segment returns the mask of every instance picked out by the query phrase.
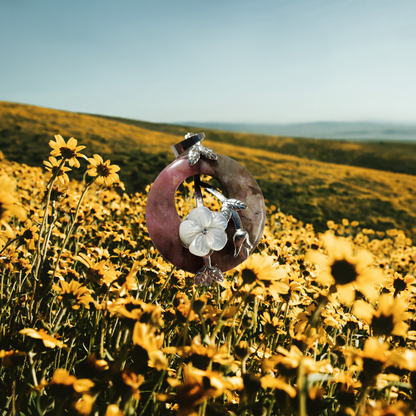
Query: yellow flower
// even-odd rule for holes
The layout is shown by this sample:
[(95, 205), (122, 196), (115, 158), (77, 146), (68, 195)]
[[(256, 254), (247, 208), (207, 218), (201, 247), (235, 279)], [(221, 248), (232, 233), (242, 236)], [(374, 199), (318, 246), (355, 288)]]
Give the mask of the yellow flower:
[(88, 416), (91, 414), (94, 403), (94, 397), (88, 394), (82, 394), (81, 398), (71, 403), (71, 414), (78, 416)]
[(414, 373), (416, 372), (416, 351), (411, 349), (400, 349), (398, 350), (393, 350), (393, 351), (389, 358), (392, 363), (400, 368), (406, 369)]
[(54, 150), (50, 151), (51, 156), (61, 157), (66, 160), (68, 160), (69, 165), (78, 168), (81, 166), (77, 158), (79, 157), (88, 158), (84, 155), (77, 152), (84, 149), (86, 146), (77, 146), (77, 140), (71, 137), (66, 144), (65, 140), (64, 140), (61, 135), (55, 135), (56, 142), (50, 140), (49, 144)]
[(218, 363), (222, 365), (228, 365), (234, 361), (232, 356), (229, 355), (227, 345), (225, 344), (218, 348), (215, 342), (210, 342), (207, 346), (203, 346), (200, 335), (193, 338), (190, 346), (176, 347), (167, 347), (163, 349), (163, 352), (169, 354), (177, 354), (183, 357), (191, 357), (191, 361), (197, 368), (207, 367), (210, 362)]
[(176, 396), (175, 397), (177, 404), (179, 405), (178, 416), (191, 415), (197, 405), (202, 403), (208, 399), (218, 397), (227, 392), (228, 388), (232, 388), (231, 384), (224, 380), (220, 374), (214, 371), (205, 371), (194, 368), (191, 363), (184, 367), (184, 381), (183, 385), (178, 379), (169, 379), (167, 380), (171, 387), (178, 387)]
[(357, 363), (361, 372), (360, 378), (364, 385), (374, 382), (377, 375), (381, 373), (388, 362), (390, 362), (389, 357), (389, 344), (377, 338), (370, 338), (365, 341), (363, 350), (350, 349), (346, 351), (347, 355), (353, 357), (355, 356)]
[(408, 305), (402, 298), (394, 298), (392, 294), (383, 294), (379, 297), (377, 310), (363, 300), (359, 300), (354, 303), (353, 314), (364, 321), (371, 326), (374, 336), (380, 336), (399, 335), (403, 337), (406, 337), (409, 325), (404, 322), (412, 317), (412, 313), (406, 312)]
[(44, 345), (48, 348), (55, 348), (57, 345), (60, 349), (61, 348), (65, 347), (65, 344), (47, 333), (43, 328), (38, 331), (34, 329), (29, 328), (25, 328), (18, 332), (20, 333), (35, 339), (39, 339), (42, 340)]
[(103, 161), (102, 157), (95, 153), (93, 157), (88, 159), (91, 164), (88, 171), (87, 170), (88, 175), (92, 176), (97, 177), (96, 181), (99, 185), (104, 183), (107, 187), (115, 182), (119, 181), (119, 177), (117, 173), (120, 169), (120, 167), (116, 165), (110, 165), (110, 159), (105, 162)]
[(140, 400), (140, 393), (139, 389), (140, 385), (144, 382), (144, 376), (138, 376), (133, 372), (127, 369), (120, 372), (115, 373), (112, 380), (113, 385), (116, 391), (121, 395), (126, 393), (134, 397), (137, 401)]
[(330, 373), (334, 370), (328, 360), (324, 360), (316, 362), (310, 357), (305, 357), (297, 346), (292, 345), (289, 351), (280, 346), (276, 349), (279, 355), (274, 355), (263, 362), (262, 369), (266, 372), (275, 369), (284, 377), (292, 377), (297, 375), (299, 365), (302, 362), (304, 366), (304, 370), (306, 374), (319, 372)]
[(26, 229), (23, 229), (20, 235), (22, 237), (23, 237), (29, 249), (32, 250), (35, 248), (35, 242), (36, 242), (38, 238), (37, 229), (38, 228), (36, 225), (32, 225), (32, 223), (29, 219), (26, 224)]
[(59, 284), (54, 284), (52, 287), (54, 290), (60, 293), (59, 300), (62, 301), (65, 307), (71, 307), (75, 310), (80, 308), (81, 305), (88, 309), (90, 303), (94, 302), (94, 300), (91, 296), (91, 291), (85, 287), (83, 287), (78, 281), (73, 280), (68, 284), (67, 282), (60, 280)]
[(23, 221), (26, 217), (26, 212), (23, 207), (19, 206), (17, 200), (11, 195), (15, 190), (15, 182), (6, 175), (2, 175), (4, 176), (0, 176), (0, 226), (3, 225), (6, 229), (6, 236), (10, 238), (14, 237), (14, 233), (10, 227), (7, 222), (11, 216), (15, 216), (19, 219)]
[(393, 275), (388, 277), (386, 283), (386, 288), (394, 293), (395, 297), (407, 291), (408, 292), (412, 293), (416, 292), (416, 288), (414, 285), (416, 280), (414, 276), (409, 275), (403, 276), (398, 273), (394, 273)]
[(85, 253), (80, 253), (73, 259), (79, 261), (87, 267), (86, 276), (88, 280), (101, 285), (106, 285), (108, 288), (110, 285), (115, 286), (114, 281), (118, 278), (119, 274), (115, 269), (113, 264), (107, 260), (103, 260), (99, 262), (96, 262), (89, 257)]
[(69, 183), (69, 178), (66, 172), (71, 170), (70, 168), (63, 166), (60, 169), (59, 167), (62, 161), (58, 161), (55, 157), (51, 156), (50, 155), (49, 160), (50, 161), (46, 161), (42, 162), (46, 165), (46, 169), (54, 175), (56, 174), (57, 179), (61, 181), (62, 185), (63, 184)]
[(280, 334), (284, 334), (286, 333), (282, 330), (283, 322), (282, 320), (281, 320), (276, 316), (271, 317), (269, 313), (268, 311), (264, 312), (260, 319), (261, 324), (263, 325), (266, 336), (271, 335)]
[[(89, 395), (92, 388), (94, 387), (95, 383), (88, 379), (78, 379), (74, 376), (69, 374), (67, 370), (60, 368), (54, 372), (52, 379), (48, 382), (43, 382), (42, 387), (48, 388), (50, 392), (54, 397), (58, 399), (65, 400), (70, 396)], [(87, 404), (85, 402), (80, 404), (81, 405)]]
[(125, 414), (125, 413), (121, 411), (117, 405), (113, 404), (112, 404), (108, 406), (106, 411), (105, 416), (124, 416)]
[(155, 329), (143, 323), (137, 322), (135, 325), (133, 333), (133, 343), (137, 345), (146, 351), (149, 357), (148, 364), (152, 367), (156, 368), (157, 370), (161, 370), (168, 367), (168, 362), (165, 356), (160, 350), (163, 344), (163, 334), (156, 336), (155, 333)]
[(378, 291), (375, 286), (376, 283), (382, 284), (385, 278), (379, 269), (369, 267), (373, 262), (373, 256), (367, 251), (363, 250), (353, 253), (353, 247), (351, 243), (344, 239), (335, 237), (331, 232), (326, 232), (322, 238), (327, 249), (328, 257), (316, 251), (309, 251), (306, 255), (306, 260), (319, 265), (320, 269), (319, 274), (316, 281), (323, 285), (330, 285), (333, 289), (336, 286), (341, 302), (348, 305), (352, 303), (355, 297), (355, 290), (359, 290), (370, 300), (375, 301), (378, 295)]
[(280, 301), (279, 294), (287, 294), (289, 290), (289, 285), (281, 281), (286, 275), (286, 271), (280, 268), (274, 267), (272, 256), (263, 256), (259, 254), (252, 254), (246, 261), (235, 268), (239, 273), (242, 285), (250, 285), (254, 283), (261, 287), (257, 290), (253, 291), (254, 296), (268, 291), (274, 299)]
[(261, 378), (261, 384), (264, 389), (270, 388), (286, 392), (293, 399), (296, 395), (296, 389), (292, 386), (286, 383), (283, 378), (277, 378), (271, 375), (272, 374), (267, 374)]
[(1, 350), (0, 352), (1, 366), (6, 367), (8, 367), (23, 364), (24, 359), (27, 355), (27, 353), (25, 352), (13, 351), (14, 350), (9, 351)]

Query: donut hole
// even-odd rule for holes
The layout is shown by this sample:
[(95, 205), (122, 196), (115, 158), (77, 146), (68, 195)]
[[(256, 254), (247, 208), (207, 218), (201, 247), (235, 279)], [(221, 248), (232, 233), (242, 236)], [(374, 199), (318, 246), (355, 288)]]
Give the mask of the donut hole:
[[(194, 178), (192, 175), (180, 184), (175, 194), (175, 201), (176, 211), (183, 220), (189, 213), (193, 209), (197, 206), (196, 203), (194, 182)], [(201, 185), (201, 189), (204, 205), (210, 209), (210, 210), (219, 212), (221, 207), (220, 201), (203, 187)], [(200, 181), (210, 185), (227, 197), (227, 194), (217, 179), (208, 175), (200, 175)]]

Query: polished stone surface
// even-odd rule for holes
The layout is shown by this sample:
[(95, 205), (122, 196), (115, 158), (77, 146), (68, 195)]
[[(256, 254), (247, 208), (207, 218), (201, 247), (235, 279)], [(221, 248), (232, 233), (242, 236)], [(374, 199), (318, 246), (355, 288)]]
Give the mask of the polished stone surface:
[[(165, 168), (156, 179), (149, 193), (146, 208), (146, 219), (148, 231), (154, 245), (163, 257), (179, 268), (194, 273), (203, 266), (203, 259), (195, 256), (182, 246), (179, 236), (179, 227), (182, 221), (176, 210), (175, 201), (175, 194), (181, 183), (193, 175), (204, 174), (214, 178), (222, 185), (222, 191), (227, 198), (236, 198), (246, 203), (248, 208), (239, 212), (243, 227), (249, 234), (253, 249), (257, 246), (263, 234), (266, 214), (264, 201), (262, 193), (255, 179), (245, 167), (234, 160), (222, 155), (218, 155), (218, 161), (213, 161), (202, 158), (196, 165), (190, 166), (187, 157), (183, 156), (177, 159)], [(222, 271), (228, 271), (245, 260), (240, 256), (234, 257), (233, 235), (235, 230), (234, 224), (231, 219), (227, 228), (228, 241), (224, 249), (218, 252), (214, 252), (211, 258), (213, 266), (217, 266)]]

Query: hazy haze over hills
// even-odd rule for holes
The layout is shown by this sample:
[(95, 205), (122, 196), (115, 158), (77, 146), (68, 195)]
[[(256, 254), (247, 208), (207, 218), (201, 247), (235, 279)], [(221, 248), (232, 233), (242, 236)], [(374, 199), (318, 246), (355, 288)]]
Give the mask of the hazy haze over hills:
[(187, 122), (181, 124), (188, 125), (203, 126), (209, 128), (229, 131), (296, 137), (323, 138), (330, 139), (361, 140), (403, 141), (409, 141), (416, 142), (416, 124), (402, 123), (350, 122), (324, 122), (316, 122), (289, 124), (267, 124), (235, 123), (197, 122), (193, 123)]

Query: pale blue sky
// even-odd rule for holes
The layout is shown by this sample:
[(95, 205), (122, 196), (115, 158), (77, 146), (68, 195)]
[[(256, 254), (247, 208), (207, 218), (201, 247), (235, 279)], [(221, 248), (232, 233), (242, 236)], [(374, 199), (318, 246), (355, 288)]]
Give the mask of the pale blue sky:
[(416, 0), (261, 0), (257, 1), (237, 0), (0, 0), (0, 100), (26, 103), (65, 110), (113, 115), (157, 122), (203, 121), (288, 123), (327, 120), (332, 121), (367, 120), (416, 122)]

